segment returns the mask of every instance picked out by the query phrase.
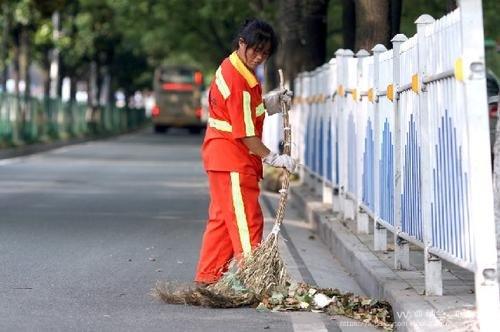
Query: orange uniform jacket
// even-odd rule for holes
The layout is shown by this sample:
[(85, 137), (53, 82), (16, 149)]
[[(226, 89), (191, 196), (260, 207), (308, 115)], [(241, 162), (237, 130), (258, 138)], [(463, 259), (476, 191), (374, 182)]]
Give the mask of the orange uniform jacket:
[(225, 59), (217, 70), (209, 92), (209, 99), (210, 113), (207, 130), (202, 150), (204, 166), (207, 171), (236, 171), (240, 173), (253, 174), (262, 177), (262, 162), (260, 157), (252, 154), (240, 139), (247, 136), (256, 136), (262, 139), (262, 131), (265, 111), (262, 99), (262, 91), (261, 86), (252, 72), (250, 72), (236, 54), (232, 53), (229, 57)]

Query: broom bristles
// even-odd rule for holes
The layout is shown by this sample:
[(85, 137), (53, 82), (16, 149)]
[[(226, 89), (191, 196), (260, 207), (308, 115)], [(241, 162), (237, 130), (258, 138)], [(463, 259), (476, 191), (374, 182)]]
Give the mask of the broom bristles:
[(274, 289), (285, 287), (288, 278), (285, 266), (279, 252), (278, 243), (278, 235), (272, 233), (251, 255), (243, 260), (243, 264), (236, 274), (237, 278), (247, 287), (255, 293), (261, 296), (265, 294), (270, 294)]
[(167, 303), (174, 304), (186, 304), (219, 308), (224, 308), (246, 306), (256, 304), (274, 291), (286, 289), (289, 280), (284, 263), (279, 253), (278, 246), (278, 234), (271, 233), (249, 256), (245, 257), (239, 262), (234, 262), (238, 268), (235, 272), (228, 271), (215, 283), (205, 288), (177, 285), (167, 282), (158, 282), (153, 290), (153, 296)]

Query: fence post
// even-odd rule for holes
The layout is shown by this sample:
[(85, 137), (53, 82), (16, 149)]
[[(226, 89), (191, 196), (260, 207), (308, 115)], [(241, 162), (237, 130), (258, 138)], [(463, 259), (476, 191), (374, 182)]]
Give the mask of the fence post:
[[(421, 184), (423, 237), (424, 247), (425, 295), (442, 295), (443, 291), (442, 284), (442, 260), (428, 252), (432, 244), (431, 196), (433, 191), (431, 163), (431, 143), (429, 142), (431, 121), (430, 112), (428, 105), (428, 95), (421, 83), (420, 85), (418, 109), (420, 121), (421, 157)], [(428, 74), (428, 60), (427, 62), (428, 52), (426, 38), (424, 34), (425, 27), (435, 21), (431, 16), (426, 14), (420, 16), (415, 22), (417, 26), (418, 72), (419, 82), (421, 82), (423, 77)]]
[(313, 159), (311, 156), (314, 150), (314, 121), (313, 123), (314, 117), (313, 106), (312, 102), (313, 90), (313, 71), (306, 72), (308, 76), (307, 85), (307, 95), (306, 99), (307, 111), (307, 123), (308, 127), (307, 134), (307, 153), (306, 157), (308, 166), (307, 179), (308, 186), (311, 191), (314, 192), (314, 184), (315, 178), (313, 172)]
[(341, 143), (343, 139), (341, 135), (341, 125), (342, 127), (340, 110), (342, 106), (343, 97), (340, 93), (340, 87), (342, 83), (342, 59), (343, 49), (338, 49), (335, 53), (335, 57), (336, 65), (335, 70), (336, 86), (332, 87), (336, 92), (333, 95), (333, 115), (336, 129), (333, 143), (336, 147), (333, 157), (332, 169), (334, 169), (334, 183), (338, 179), (336, 187), (333, 192), (333, 210), (339, 213), (343, 217), (342, 184), (341, 170), (342, 168), (341, 164), (342, 160), (341, 153)]
[(374, 71), (372, 93), (372, 99), (375, 104), (374, 107), (374, 157), (374, 213), (375, 217), (373, 226), (374, 232), (373, 238), (374, 244), (374, 250), (387, 250), (387, 229), (378, 223), (380, 212), (380, 180), (379, 176), (380, 172), (381, 145), (380, 130), (380, 110), (379, 101), (377, 94), (380, 89), (380, 54), (385, 52), (387, 50), (385, 46), (381, 44), (377, 44), (372, 50), (374, 57)]
[(310, 84), (311, 76), (310, 72), (303, 72), (302, 89), (302, 100), (303, 102), (302, 107), (302, 111), (304, 115), (304, 127), (303, 152), (302, 152), (304, 159), (304, 182), (309, 189), (313, 188), (312, 187), (311, 168), (309, 155), (311, 147), (310, 144), (310, 132), (311, 110), (309, 102), (310, 100)]
[(313, 72), (313, 84), (312, 106), (314, 117), (314, 134), (313, 132), (314, 148), (312, 157), (312, 161), (314, 172), (314, 177), (313, 188), (314, 192), (318, 195), (322, 195), (322, 178), (320, 172), (320, 165), (321, 155), (322, 151), (320, 149), (321, 133), (319, 129), (321, 124), (322, 118), (322, 113), (321, 106), (319, 100), (320, 93), (321, 89), (321, 83), (322, 67), (317, 67)]
[[(357, 189), (355, 205), (355, 215), (357, 226), (357, 232), (361, 234), (369, 234), (369, 220), (367, 212), (361, 209), (361, 205), (363, 192), (362, 178), (363, 174), (363, 137), (362, 133), (364, 128), (358, 126), (358, 135), (357, 164), (356, 175), (358, 184)], [(357, 68), (357, 79), (356, 88), (357, 92), (356, 101), (356, 115), (359, 120), (360, 113), (363, 111), (362, 106), (362, 99), (359, 97), (361, 93), (361, 83), (363, 76), (369, 73), (363, 73), (363, 65), (364, 59), (370, 55), (365, 49), (361, 49), (355, 54), (358, 59)], [(357, 121), (359, 126), (360, 121)]]
[(347, 143), (348, 139), (348, 135), (346, 103), (349, 78), (349, 65), (348, 67), (349, 58), (353, 58), (354, 54), (352, 50), (344, 49), (342, 56), (342, 79), (341, 83), (343, 88), (343, 94), (340, 112), (341, 112), (341, 122), (342, 134), (340, 144), (341, 142), (341, 162), (343, 167), (341, 168), (342, 190), (341, 196), (342, 198), (342, 203), (344, 218), (350, 219), (354, 219), (353, 207), (355, 203), (347, 197), (348, 169), (348, 148)]
[(395, 118), (394, 135), (395, 136), (394, 145), (395, 156), (394, 163), (394, 218), (395, 230), (396, 230), (394, 238), (394, 263), (396, 269), (409, 269), (409, 245), (408, 241), (398, 236), (401, 231), (401, 208), (402, 178), (402, 151), (401, 128), (401, 116), (399, 108), (399, 100), (397, 93), (400, 83), (400, 48), (402, 43), (408, 39), (404, 34), (397, 34), (391, 41), (393, 44), (393, 89), (394, 93), (393, 100), (394, 120)]
[(330, 95), (330, 68), (331, 66), (329, 62), (328, 62), (321, 67), (323, 68), (322, 75), (322, 88), (321, 97), (323, 129), (323, 152), (322, 167), (323, 171), (322, 188), (322, 193), (323, 203), (327, 204), (331, 206), (333, 201), (332, 202), (333, 194), (333, 187), (331, 183), (328, 183), (329, 174), (327, 174), (328, 168), (328, 156), (331, 155), (327, 150), (332, 148), (328, 145), (328, 136), (329, 130), (328, 125), (331, 124), (331, 113), (329, 109), (328, 104), (329, 98), (326, 97)]
[(458, 74), (463, 69), (463, 83), (465, 95), (465, 110), (467, 115), (470, 150), (469, 154), (470, 170), (470, 214), (473, 221), (474, 253), (473, 259), (476, 265), (475, 276), (475, 289), (478, 318), (481, 331), (498, 331), (499, 303), (499, 288), (497, 278), (497, 257), (493, 208), (493, 204), (490, 150), (488, 134), (488, 120), (486, 114), (487, 104), (485, 94), (477, 91), (484, 91), (485, 81), (484, 43), (481, 0), (459, 0), (461, 20), (462, 54), (462, 61), (463, 67), (455, 66)]

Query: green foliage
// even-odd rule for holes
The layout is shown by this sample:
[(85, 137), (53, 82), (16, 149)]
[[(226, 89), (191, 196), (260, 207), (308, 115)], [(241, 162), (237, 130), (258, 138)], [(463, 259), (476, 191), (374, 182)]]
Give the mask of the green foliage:
[[(101, 65), (110, 66), (114, 88), (123, 87), (128, 91), (150, 86), (154, 67), (167, 63), (187, 63), (202, 69), (208, 76), (231, 50), (234, 37), (244, 18), (257, 17), (270, 21), (274, 26), (278, 27), (276, 15), (280, 0), (133, 0), (0, 0), (1, 17), (1, 24), (8, 18), (11, 32), (4, 43), (11, 51), (15, 44), (15, 33), (21, 25), (31, 30), (33, 57), (38, 61), (47, 61), (47, 52), (56, 46), (59, 51), (65, 74), (82, 78), (88, 73), (88, 63), (95, 60)], [(414, 20), (424, 12), (437, 18), (447, 13), (449, 1), (434, 0), (403, 1), (401, 32), (411, 37), (415, 32)], [(327, 49), (329, 57), (342, 46), (342, 0), (331, 0), (329, 4)], [(499, 39), (497, 12), (497, 2), (493, 0), (483, 0), (485, 36), (495, 40)], [(54, 40), (51, 15), (56, 11), (60, 12), (60, 36)], [(7, 53), (12, 61), (12, 51)]]

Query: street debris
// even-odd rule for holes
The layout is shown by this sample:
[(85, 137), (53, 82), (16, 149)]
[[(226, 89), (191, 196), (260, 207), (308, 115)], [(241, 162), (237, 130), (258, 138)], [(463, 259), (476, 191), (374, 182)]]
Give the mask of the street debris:
[[(263, 257), (259, 255), (253, 255), (238, 263), (233, 262), (230, 269), (217, 283), (203, 287), (197, 287), (190, 284), (185, 285), (158, 281), (151, 295), (169, 304), (184, 304), (216, 308), (254, 307), (258, 312), (308, 311), (325, 313), (329, 315), (341, 315), (374, 325), (387, 331), (393, 331), (393, 317), (391, 305), (387, 302), (356, 295), (352, 293), (343, 293), (335, 288), (317, 288), (302, 282), (298, 283), (290, 280), (283, 262), (279, 256), (271, 258), (266, 257), (275, 263), (268, 266), (251, 259), (254, 257)], [(251, 274), (247, 266), (254, 266), (259, 265), (259, 272)], [(254, 251), (265, 250), (269, 253), (274, 252), (268, 247), (264, 248), (266, 241)], [(263, 266), (267, 268), (266, 273), (261, 273)]]
[[(174, 304), (186, 304), (216, 308), (253, 307), (260, 312), (308, 311), (325, 313), (329, 315), (341, 315), (374, 325), (387, 331), (393, 331), (393, 318), (391, 306), (388, 302), (355, 295), (351, 293), (341, 293), (338, 289), (324, 288), (315, 288), (305, 283), (287, 282), (286, 287), (269, 293), (265, 293), (259, 296), (233, 279), (235, 287), (228, 293), (223, 293), (210, 286), (204, 288), (187, 286), (183, 288), (167, 282), (158, 282), (152, 295), (167, 303)], [(225, 279), (235, 278), (233, 274)]]

